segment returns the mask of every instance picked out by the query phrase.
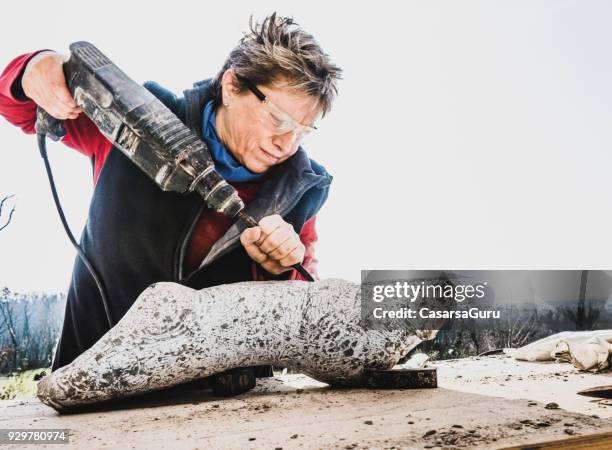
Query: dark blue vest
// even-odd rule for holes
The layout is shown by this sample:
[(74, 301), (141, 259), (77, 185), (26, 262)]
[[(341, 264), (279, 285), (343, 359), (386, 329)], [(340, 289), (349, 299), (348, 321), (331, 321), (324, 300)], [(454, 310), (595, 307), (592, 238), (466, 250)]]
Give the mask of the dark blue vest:
[[(94, 191), (86, 224), (82, 234), (81, 245), (102, 278), (114, 322), (118, 322), (128, 310), (141, 292), (152, 283), (163, 281), (177, 282), (196, 289), (251, 279), (251, 260), (240, 244), (239, 237), (245, 226), (240, 222), (233, 225), (211, 249), (198, 270), (191, 273), (183, 273), (183, 262), (189, 237), (206, 206), (197, 194), (183, 195), (163, 191), (119, 150), (113, 147), (103, 167)], [(323, 167), (308, 158), (302, 148), (281, 165), (275, 167), (260, 189), (256, 198), (247, 206), (246, 211), (257, 220), (271, 214), (279, 214), (299, 232), (305, 222), (317, 213), (327, 199), (331, 177)], [(99, 292), (88, 270), (77, 256), (68, 293), (64, 323), (52, 370), (68, 364), (90, 347), (108, 331), (109, 327)], [(181, 99), (152, 81), (144, 84), (155, 95), (200, 137), (202, 107), (210, 98), (210, 79), (195, 84)]]

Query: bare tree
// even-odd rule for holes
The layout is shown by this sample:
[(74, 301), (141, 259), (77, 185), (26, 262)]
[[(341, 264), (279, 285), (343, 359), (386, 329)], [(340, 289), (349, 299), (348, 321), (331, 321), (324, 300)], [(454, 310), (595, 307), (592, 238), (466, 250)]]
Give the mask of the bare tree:
[(42, 305), (42, 310), (41, 314), (43, 319), (39, 329), (38, 334), (41, 340), (41, 359), (43, 359), (43, 364), (51, 365), (51, 361), (56, 342), (60, 334), (60, 327), (62, 323), (62, 315), (56, 312), (55, 307), (65, 297), (61, 295), (53, 295), (53, 296), (45, 294), (41, 299)]
[(16, 318), (17, 312), (16, 303), (10, 298), (11, 294), (10, 290), (5, 287), (2, 291), (2, 298), (0, 298), (0, 330), (6, 330), (10, 339), (14, 351), (13, 356), (13, 365), (16, 369), (19, 358), (19, 345), (16, 324)]
[[(8, 218), (4, 224), (5, 225), (0, 225), (0, 231), (1, 231), (8, 226), (8, 225), (11, 221), (15, 209), (14, 205), (9, 212), (8, 214)], [(0, 217), (2, 217), (2, 212), (4, 205), (6, 201), (7, 200), (13, 197), (13, 195), (9, 195), (11, 196), (4, 197), (0, 202)]]

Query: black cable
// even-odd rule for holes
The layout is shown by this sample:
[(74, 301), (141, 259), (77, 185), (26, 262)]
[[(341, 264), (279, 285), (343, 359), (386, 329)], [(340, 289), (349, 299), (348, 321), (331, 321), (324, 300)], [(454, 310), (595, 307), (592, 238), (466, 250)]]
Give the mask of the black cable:
[(59, 199), (47, 155), (46, 142), (46, 135), (38, 133), (37, 140), (40, 153), (43, 159), (49, 180), (54, 201), (63, 226), (72, 244), (76, 250), (83, 263), (89, 271), (96, 284), (100, 294), (110, 328), (114, 328), (114, 322), (110, 310), (104, 287), (95, 269), (77, 242), (72, 233), (67, 222), (62, 208)]

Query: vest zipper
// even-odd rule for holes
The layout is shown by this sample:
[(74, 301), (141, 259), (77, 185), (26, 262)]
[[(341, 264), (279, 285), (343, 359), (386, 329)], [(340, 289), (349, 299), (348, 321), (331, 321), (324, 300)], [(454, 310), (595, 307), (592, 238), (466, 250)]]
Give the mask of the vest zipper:
[(202, 213), (206, 207), (205, 203), (203, 201), (197, 211), (180, 245), (179, 252), (175, 267), (175, 271), (176, 279), (180, 284), (184, 284), (190, 277), (190, 275), (184, 278), (183, 277), (184, 258), (187, 245), (196, 226), (200, 218)]

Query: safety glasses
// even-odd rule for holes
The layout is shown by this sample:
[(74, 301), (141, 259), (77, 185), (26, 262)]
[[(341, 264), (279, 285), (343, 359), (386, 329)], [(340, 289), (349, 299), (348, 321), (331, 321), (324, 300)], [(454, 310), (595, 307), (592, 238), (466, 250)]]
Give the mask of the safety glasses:
[(268, 122), (272, 124), (276, 134), (281, 135), (292, 131), (295, 137), (295, 142), (299, 145), (304, 139), (308, 135), (313, 132), (317, 128), (304, 125), (296, 121), (287, 113), (270, 101), (265, 94), (262, 93), (253, 82), (242, 77), (237, 78), (247, 86), (247, 87), (261, 102), (262, 108), (268, 118)]

